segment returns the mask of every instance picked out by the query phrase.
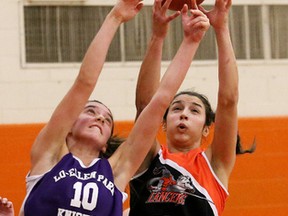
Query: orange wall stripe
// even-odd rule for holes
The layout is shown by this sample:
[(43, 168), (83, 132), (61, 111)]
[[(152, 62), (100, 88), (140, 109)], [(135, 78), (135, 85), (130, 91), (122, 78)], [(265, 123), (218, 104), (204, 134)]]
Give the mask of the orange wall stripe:
[[(287, 187), (288, 183), (288, 168), (287, 164), (288, 152), (288, 117), (284, 116), (283, 117), (251, 118), (239, 118), (239, 131), (243, 145), (248, 148), (255, 138), (257, 144), (256, 153), (237, 156), (236, 164), (230, 180), (229, 189), (230, 195), (223, 216), (238, 216), (243, 215), (248, 216), (269, 215), (286, 216), (288, 211), (287, 195), (288, 191)], [(32, 143), (44, 124), (7, 124), (5, 125), (0, 125), (0, 160), (1, 164), (0, 175), (0, 196), (7, 197), (13, 201), (17, 215), (25, 195), (25, 177), (30, 168), (29, 156)], [(126, 137), (133, 126), (133, 121), (123, 121), (115, 123), (115, 133), (122, 137)], [(163, 132), (159, 132), (159, 138), (162, 143), (165, 143), (165, 136)], [(124, 204), (124, 208), (129, 207), (129, 200)], [(212, 139), (209, 136), (207, 143)]]

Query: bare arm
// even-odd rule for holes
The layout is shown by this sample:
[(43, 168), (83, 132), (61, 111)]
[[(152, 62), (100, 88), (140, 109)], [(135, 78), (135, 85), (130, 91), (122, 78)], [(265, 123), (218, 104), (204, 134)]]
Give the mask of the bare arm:
[[(136, 109), (137, 107), (136, 119), (151, 100), (159, 86), (160, 80), (161, 63), (163, 46), (164, 40), (167, 34), (169, 27), (169, 23), (174, 19), (180, 15), (180, 11), (176, 12), (169, 16), (166, 15), (168, 7), (172, 0), (168, 0), (162, 5), (162, 0), (155, 0), (153, 7), (153, 14), (152, 33), (144, 59), (141, 65), (140, 72), (139, 72), (136, 90)], [(137, 173), (139, 173), (146, 169), (149, 166), (150, 162), (157, 152), (159, 148), (158, 142), (157, 142), (155, 137), (154, 145), (150, 150), (146, 158), (139, 169)]]
[(171, 21), (180, 15), (180, 11), (178, 11), (169, 16), (166, 15), (168, 7), (172, 0), (167, 0), (162, 7), (162, 0), (155, 0), (153, 7), (153, 14), (152, 33), (144, 59), (141, 65), (140, 71), (138, 77), (137, 85), (136, 90), (136, 104), (137, 112), (136, 119), (149, 102), (155, 93), (159, 85), (160, 81), (160, 77), (161, 63), (163, 43), (168, 31), (170, 21)]
[(90, 96), (93, 91), (101, 71), (111, 42), (120, 24), (133, 18), (139, 11), (143, 5), (142, 1), (134, 0), (119, 0), (107, 16), (98, 32), (91, 43), (85, 55), (78, 75), (73, 85), (57, 107), (53, 113), (49, 121), (37, 137), (32, 147), (31, 154), (31, 175), (44, 173), (50, 169), (59, 161), (63, 154), (68, 152), (65, 140), (75, 121), (83, 109)]
[(236, 60), (230, 37), (228, 25), (228, 15), (231, 4), (231, 0), (216, 0), (215, 7), (210, 12), (206, 13), (215, 31), (217, 41), (219, 58), (218, 63), (218, 77), (219, 81), (218, 98), (216, 113), (214, 137), (211, 147), (212, 152), (211, 161), (212, 166), (217, 175), (225, 186), (227, 187), (229, 178), (235, 163), (236, 154), (235, 153), (237, 135), (238, 123), (237, 115), (238, 93), (238, 72)]
[(188, 8), (186, 4), (182, 10), (182, 20), (184, 31), (184, 38), (177, 52), (162, 79), (159, 87), (149, 103), (142, 112), (138, 118), (131, 132), (126, 141), (119, 147), (114, 155), (109, 159), (112, 165), (114, 163), (114, 169), (115, 183), (120, 189), (124, 189), (131, 178), (139, 167), (154, 142), (158, 129), (161, 124), (163, 115), (183, 81), (186, 74), (201, 40), (209, 27), (209, 21), (205, 15), (199, 10), (193, 10), (192, 15), (188, 17)]

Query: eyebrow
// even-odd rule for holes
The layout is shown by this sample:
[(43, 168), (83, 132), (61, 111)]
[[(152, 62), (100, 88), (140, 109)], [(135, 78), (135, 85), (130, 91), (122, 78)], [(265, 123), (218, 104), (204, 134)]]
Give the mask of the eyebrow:
[[(98, 106), (92, 105), (88, 105), (84, 107), (84, 109), (93, 108), (93, 109), (100, 108)], [(110, 112), (106, 112), (109, 116), (111, 119), (112, 121), (113, 119), (113, 117), (111, 113)]]
[[(178, 104), (180, 104), (184, 102), (181, 100), (176, 100), (178, 101), (174, 101), (171, 105)], [(202, 108), (202, 105), (196, 102), (192, 102), (191, 104), (196, 106)]]

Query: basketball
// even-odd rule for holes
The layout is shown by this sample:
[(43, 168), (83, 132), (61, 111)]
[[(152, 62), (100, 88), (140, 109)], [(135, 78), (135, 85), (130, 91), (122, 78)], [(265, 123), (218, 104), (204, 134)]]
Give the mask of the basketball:
[[(172, 2), (170, 4), (169, 9), (171, 10), (178, 11), (178, 10), (180, 11), (183, 7), (184, 4), (187, 4), (189, 9), (191, 9), (191, 0), (172, 0)], [(204, 0), (196, 0), (197, 5), (201, 4)], [(164, 4), (165, 0), (161, 3)]]

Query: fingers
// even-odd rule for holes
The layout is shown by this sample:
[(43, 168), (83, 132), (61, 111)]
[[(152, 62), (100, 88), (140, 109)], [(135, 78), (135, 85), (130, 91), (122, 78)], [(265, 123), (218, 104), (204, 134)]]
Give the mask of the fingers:
[(215, 7), (224, 8), (229, 9), (230, 8), (232, 4), (232, 0), (216, 0), (215, 3)]
[[(153, 7), (155, 11), (157, 8), (159, 11), (162, 7), (162, 1), (164, 0), (155, 0)], [(164, 5), (163, 4), (163, 6), (164, 6)]]
[[(155, 0), (154, 7), (155, 10), (160, 10), (163, 12), (161, 13), (166, 13), (169, 8), (170, 4), (171, 4), (172, 0)], [(175, 18), (180, 15), (180, 11), (176, 11), (176, 12), (169, 16), (168, 15), (168, 20), (170, 21), (174, 19)], [(164, 1), (164, 5), (163, 3)]]
[(200, 16), (192, 20), (190, 24), (194, 27), (192, 28), (198, 29), (202, 29), (206, 30), (208, 29), (210, 25), (209, 20), (207, 17), (201, 16), (200, 18)]
[(161, 2), (157, 4), (160, 4), (160, 8), (161, 7), (164, 9), (166, 10), (164, 11), (168, 10), (169, 7), (171, 2), (173, 1), (171, 0), (166, 0), (165, 1), (163, 5), (162, 4), (162, 3), (164, 0), (154, 0), (157, 2)]
[(4, 198), (0, 197), (0, 206), (3, 206), (7, 208), (11, 208), (12, 206), (12, 202), (10, 201), (6, 198)]
[(181, 13), (180, 11), (176, 11), (175, 13), (167, 17), (168, 22), (169, 22), (179, 16)]
[[(158, 17), (162, 17), (163, 20), (165, 20), (165, 22), (169, 22), (177, 17), (181, 14), (180, 11), (176, 11), (176, 12), (170, 15), (166, 15), (166, 13), (168, 10), (169, 6), (172, 1), (173, 0), (155, 0), (153, 8), (153, 12), (154, 14), (157, 13), (161, 16)], [(163, 3), (164, 1), (164, 5)]]
[(232, 4), (232, 0), (228, 0), (226, 3), (226, 8), (230, 8)]
[[(205, 13), (204, 13), (200, 10), (199, 10), (197, 5), (193, 5), (194, 9), (192, 9), (188, 10), (188, 6), (186, 5), (184, 5), (181, 11), (183, 18), (187, 20), (188, 21), (187, 19), (191, 20), (189, 21), (189, 25), (199, 22), (201, 19), (202, 16), (207, 22), (207, 19), (209, 23), (209, 21)], [(189, 11), (191, 15), (189, 17), (188, 13)]]
[(196, 0), (191, 0), (191, 9), (196, 9), (197, 11), (198, 8)]
[(10, 201), (8, 201), (6, 205), (7, 208), (12, 208), (12, 202)]
[(198, 10), (194, 9), (191, 9), (190, 11), (193, 16), (201, 16), (205, 15), (206, 17), (205, 13), (204, 13), (200, 10), (196, 9)]
[(204, 13), (205, 14), (209, 13), (208, 12), (208, 10), (206, 10), (203, 6), (199, 5), (198, 4), (198, 9)]
[(183, 20), (184, 30), (189, 38), (191, 35), (194, 41), (199, 41), (204, 36), (204, 32), (205, 32), (209, 29), (210, 25), (210, 22), (207, 16), (201, 11), (197, 9), (193, 9), (189, 10), (191, 14), (191, 16), (186, 15), (188, 14), (187, 8), (183, 8), (182, 12), (183, 16)]
[[(201, 13), (206, 14), (206, 12), (209, 12), (205, 10), (202, 6), (198, 5), (197, 4), (196, 0), (191, 0), (191, 6), (192, 6), (190, 10), (189, 10), (193, 16), (198, 16), (203, 14)], [(185, 4), (184, 5), (181, 12), (183, 13), (183, 11)], [(201, 11), (200, 9), (201, 7)]]
[(182, 15), (187, 15), (188, 13), (188, 5), (186, 4), (184, 4), (182, 9), (181, 12)]

